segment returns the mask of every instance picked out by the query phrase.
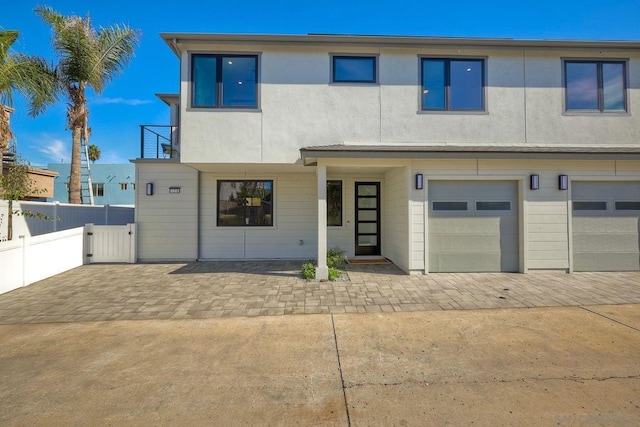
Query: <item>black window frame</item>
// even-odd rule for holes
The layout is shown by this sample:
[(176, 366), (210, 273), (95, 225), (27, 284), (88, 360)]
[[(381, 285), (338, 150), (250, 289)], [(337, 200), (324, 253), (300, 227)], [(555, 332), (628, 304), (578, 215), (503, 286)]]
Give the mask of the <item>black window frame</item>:
[[(196, 109), (236, 110), (234, 109), (247, 110), (252, 110), (259, 109), (259, 83), (260, 67), (259, 55), (254, 53), (249, 54), (239, 53), (192, 53), (190, 56), (190, 108)], [(255, 90), (255, 105), (249, 106), (223, 106), (223, 99), (223, 58), (253, 58), (255, 61), (255, 74), (254, 78)], [(194, 58), (199, 57), (212, 57), (216, 58), (216, 103), (213, 105), (198, 105), (194, 104), (196, 87), (195, 82), (195, 73)]]
[[(486, 75), (486, 70), (487, 58), (483, 57), (442, 57), (420, 56), (420, 69), (419, 80), (420, 90), (420, 111), (425, 112), (459, 112), (464, 113), (483, 112), (487, 112), (486, 89), (487, 84)], [(470, 61), (476, 61), (481, 63), (481, 78), (482, 82), (481, 93), (481, 108), (459, 109), (452, 109), (450, 105), (451, 79), (451, 62), (467, 62)], [(445, 104), (444, 108), (424, 108), (424, 66), (425, 62), (430, 60), (433, 61), (445, 61), (445, 77), (444, 90)]]
[(476, 200), (475, 203), (475, 212), (491, 212), (495, 211), (508, 212), (512, 210), (512, 205), (511, 201), (489, 200)]
[[(218, 179), (216, 185), (216, 227), (275, 227), (275, 188), (273, 179)], [(242, 183), (251, 182), (261, 182), (265, 183), (269, 182), (271, 186), (271, 219), (270, 224), (225, 224), (221, 223), (220, 210), (220, 191), (222, 183), (231, 183), (233, 182), (238, 182)], [(252, 206), (243, 206), (243, 211), (245, 211), (243, 218), (247, 219), (246, 210)]]
[[(327, 181), (327, 227), (343, 227), (343, 217), (344, 207), (343, 198), (344, 192), (343, 188), (344, 188), (342, 180), (336, 180), (332, 179)], [(330, 223), (330, 218), (329, 187), (330, 183), (334, 184), (339, 184), (339, 200), (338, 198), (339, 206), (339, 223)]]
[(600, 212), (609, 210), (609, 204), (607, 200), (572, 200), (572, 211), (577, 211), (584, 212), (595, 211)]
[[(378, 56), (374, 55), (351, 55), (335, 54), (331, 56), (331, 83), (349, 83), (372, 84), (378, 84)], [(355, 79), (338, 79), (336, 75), (336, 60), (371, 60), (373, 68), (373, 79), (369, 80)]]
[[(469, 211), (469, 205), (467, 201), (443, 200), (432, 201), (432, 211), (437, 212), (442, 212), (455, 211), (453, 212)], [(464, 208), (461, 207), (464, 205)]]
[[(623, 114), (628, 113), (628, 70), (628, 60), (613, 59), (609, 60), (591, 59), (563, 59), (563, 77), (564, 99), (564, 113), (595, 113), (618, 114)], [(567, 68), (568, 64), (595, 64), (597, 71), (597, 85), (598, 109), (569, 109), (569, 99), (567, 75)], [(623, 82), (623, 98), (624, 110), (604, 110), (604, 95), (603, 64), (618, 64), (622, 65), (623, 74), (622, 78)]]

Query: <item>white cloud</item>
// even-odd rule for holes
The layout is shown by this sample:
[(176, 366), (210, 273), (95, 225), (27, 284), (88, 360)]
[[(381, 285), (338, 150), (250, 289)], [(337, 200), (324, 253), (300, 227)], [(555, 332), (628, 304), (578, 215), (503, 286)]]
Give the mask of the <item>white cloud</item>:
[(71, 155), (70, 157), (68, 146), (68, 143), (57, 139), (50, 139), (43, 143), (44, 145), (37, 147), (38, 151), (46, 156), (46, 157), (51, 163), (55, 163), (59, 162), (66, 163), (70, 162)]
[(136, 106), (141, 105), (148, 104), (152, 102), (151, 100), (127, 99), (119, 97), (115, 98), (103, 97), (93, 99), (93, 103), (99, 105), (114, 104), (118, 104), (132, 106)]
[(101, 156), (97, 163), (110, 164), (127, 164), (129, 163), (128, 159), (122, 157), (119, 153), (115, 151), (110, 150), (108, 151), (101, 152)]

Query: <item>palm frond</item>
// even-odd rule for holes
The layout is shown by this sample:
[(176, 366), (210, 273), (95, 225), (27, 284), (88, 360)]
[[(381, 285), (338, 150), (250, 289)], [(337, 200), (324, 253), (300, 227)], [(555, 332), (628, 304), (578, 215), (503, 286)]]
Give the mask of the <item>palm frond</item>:
[(18, 31), (12, 30), (0, 30), (0, 63), (4, 62), (9, 55), (9, 49), (12, 45), (17, 39), (19, 34)]
[(56, 100), (56, 80), (53, 69), (43, 58), (16, 53), (11, 55), (9, 48), (17, 39), (18, 31), (0, 31), (0, 102), (8, 105), (12, 105), (14, 91), (21, 93), (29, 102), (30, 114), (35, 115), (43, 111), (45, 107)]
[(37, 6), (34, 10), (36, 14), (41, 17), (44, 21), (54, 27), (54, 31), (55, 31), (64, 24), (65, 16), (56, 11), (52, 8), (48, 6)]
[(60, 82), (56, 69), (44, 59), (40, 57), (28, 55), (18, 54), (15, 58), (17, 72), (15, 81), (17, 89), (28, 99), (29, 107), (29, 114), (35, 116), (41, 113), (50, 105), (56, 102), (61, 91)]
[(92, 72), (91, 71), (92, 78), (90, 82), (95, 91), (99, 94), (103, 89), (105, 84), (108, 83), (123, 72), (126, 66), (134, 55), (135, 50), (139, 43), (140, 32), (132, 29), (126, 26), (114, 25), (106, 28), (101, 27), (98, 33), (97, 43), (99, 55), (96, 59)]

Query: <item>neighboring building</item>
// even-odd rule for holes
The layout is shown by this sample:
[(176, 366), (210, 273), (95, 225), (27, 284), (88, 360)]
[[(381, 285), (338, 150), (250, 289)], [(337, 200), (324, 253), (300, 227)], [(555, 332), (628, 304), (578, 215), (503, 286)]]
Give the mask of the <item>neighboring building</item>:
[[(90, 165), (95, 205), (134, 205), (135, 201), (135, 166), (132, 164), (106, 164), (96, 163)], [(55, 179), (54, 194), (47, 201), (58, 201), (62, 203), (68, 203), (68, 185), (70, 174), (70, 163), (49, 163), (47, 167), (49, 170), (58, 172), (59, 176)]]
[[(33, 183), (34, 193), (27, 195), (23, 200), (36, 201), (45, 201), (47, 197), (53, 197), (53, 192), (54, 180), (58, 174), (47, 170), (29, 167), (28, 175)], [(0, 140), (0, 174), (4, 175), (11, 166), (15, 164), (18, 160), (16, 144), (16, 140), (12, 137), (9, 141), (4, 144)], [(16, 110), (0, 103), (0, 114), (3, 114), (6, 121), (5, 123), (10, 130), (10, 120), (11, 114)], [(2, 194), (2, 190), (0, 187), (0, 197)]]
[[(22, 200), (33, 201), (46, 201), (47, 197), (52, 197), (54, 193), (54, 180), (59, 175), (55, 172), (37, 168), (29, 168), (28, 172), (28, 176), (32, 182), (34, 192), (25, 196)], [(3, 173), (8, 173), (9, 169), (14, 163), (4, 165)], [(3, 193), (2, 188), (0, 188), (0, 199)]]
[(410, 274), (434, 272), (640, 270), (640, 42), (574, 41), (313, 35), (303, 36), (206, 34), (162, 34), (164, 40), (180, 59), (180, 94), (160, 96), (171, 108), (171, 126), (164, 135), (143, 125), (143, 147), (140, 159), (134, 160), (140, 190), (135, 201), (139, 260), (318, 258), (318, 277), (326, 277), (325, 249), (339, 246), (350, 256), (382, 255)]

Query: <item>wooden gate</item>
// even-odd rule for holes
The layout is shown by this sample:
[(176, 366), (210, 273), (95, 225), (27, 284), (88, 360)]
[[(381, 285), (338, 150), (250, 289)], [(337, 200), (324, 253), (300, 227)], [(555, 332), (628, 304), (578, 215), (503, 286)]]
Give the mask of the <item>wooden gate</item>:
[(136, 263), (135, 227), (135, 224), (119, 225), (103, 225), (85, 224), (86, 246), (86, 263)]

